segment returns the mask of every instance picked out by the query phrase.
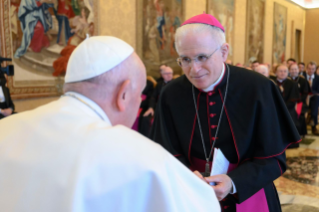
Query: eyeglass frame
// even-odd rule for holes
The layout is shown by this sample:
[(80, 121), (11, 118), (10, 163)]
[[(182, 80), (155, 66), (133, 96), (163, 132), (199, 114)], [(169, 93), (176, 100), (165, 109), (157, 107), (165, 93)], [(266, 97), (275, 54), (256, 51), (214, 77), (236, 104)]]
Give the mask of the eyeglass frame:
[[(183, 63), (179, 61), (183, 59), (182, 57), (178, 57), (176, 60), (177, 64), (181, 67), (187, 67), (193, 62), (191, 61), (203, 63), (207, 61), (214, 53), (222, 47), (222, 45), (220, 46), (216, 49), (209, 55), (201, 54), (192, 59), (191, 58), (187, 58), (190, 59), (189, 64), (188, 62), (187, 66), (183, 66), (182, 64)], [(203, 62), (200, 62), (198, 59), (198, 57), (201, 57), (199, 56), (204, 56), (208, 58)], [(186, 58), (185, 56), (184, 58)]]
[(162, 73), (161, 71), (161, 75), (173, 75), (173, 72)]

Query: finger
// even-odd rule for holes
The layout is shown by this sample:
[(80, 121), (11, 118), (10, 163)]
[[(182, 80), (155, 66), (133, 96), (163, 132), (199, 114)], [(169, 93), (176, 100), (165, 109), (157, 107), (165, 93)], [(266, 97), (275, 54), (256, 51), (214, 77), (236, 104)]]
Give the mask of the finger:
[(208, 182), (214, 182), (218, 183), (223, 181), (223, 176), (221, 175), (215, 175), (213, 176), (205, 177), (205, 180)]
[(231, 191), (231, 187), (230, 187), (226, 184), (224, 183), (222, 183), (216, 186), (212, 186), (212, 187), (214, 190), (216, 194), (216, 196), (217, 196), (222, 199), (227, 196), (230, 192)]
[(202, 175), (201, 176), (200, 172), (196, 171), (194, 171), (194, 174), (200, 178), (200, 179), (204, 179)]
[(212, 186), (213, 190), (214, 189), (216, 196), (217, 197), (219, 201), (225, 198), (228, 194), (227, 192), (221, 191), (221, 189), (217, 189), (216, 187)]
[(145, 117), (149, 115), (149, 113), (150, 112), (146, 111), (143, 116)]

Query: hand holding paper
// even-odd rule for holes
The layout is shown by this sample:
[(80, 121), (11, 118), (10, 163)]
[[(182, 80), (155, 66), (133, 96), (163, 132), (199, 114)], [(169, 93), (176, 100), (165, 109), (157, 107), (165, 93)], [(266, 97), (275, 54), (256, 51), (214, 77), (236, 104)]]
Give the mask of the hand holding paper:
[(211, 175), (210, 177), (206, 177), (205, 180), (212, 186), (215, 191), (216, 195), (217, 196), (219, 200), (221, 200), (226, 196), (229, 194), (232, 189), (232, 180), (226, 175), (229, 167), (229, 162), (224, 155), (220, 149), (216, 148), (214, 148), (214, 155), (212, 163)]
[(207, 177), (204, 179), (209, 183), (214, 182), (217, 184), (211, 187), (214, 189), (214, 190), (219, 201), (220, 201), (226, 197), (230, 192), (232, 189), (232, 183), (231, 179), (228, 175), (224, 174), (220, 174), (222, 175), (218, 175)]
[(213, 159), (211, 172), (211, 176), (222, 174), (227, 174), (227, 173), (229, 166), (229, 162), (224, 155), (220, 149), (216, 148), (214, 148), (214, 155)]

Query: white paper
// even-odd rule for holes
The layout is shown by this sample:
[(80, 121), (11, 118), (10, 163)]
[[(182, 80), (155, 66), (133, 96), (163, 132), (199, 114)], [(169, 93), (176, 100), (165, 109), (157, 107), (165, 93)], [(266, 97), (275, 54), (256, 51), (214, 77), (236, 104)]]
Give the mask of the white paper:
[[(222, 174), (227, 174), (228, 169), (229, 165), (229, 162), (224, 155), (220, 149), (216, 148), (214, 148), (214, 155), (212, 163), (211, 176)], [(210, 183), (211, 185), (215, 185), (215, 183)]]

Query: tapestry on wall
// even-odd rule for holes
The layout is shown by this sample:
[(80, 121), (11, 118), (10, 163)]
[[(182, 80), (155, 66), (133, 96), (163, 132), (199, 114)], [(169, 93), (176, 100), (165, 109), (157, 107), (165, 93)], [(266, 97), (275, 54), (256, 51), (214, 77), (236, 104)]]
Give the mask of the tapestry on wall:
[(183, 7), (183, 0), (141, 0), (137, 2), (137, 19), (138, 26), (137, 35), (137, 46), (139, 55), (141, 56), (149, 74), (154, 75), (152, 72), (158, 72), (159, 66), (162, 64), (166, 64), (174, 68), (177, 68), (176, 60), (178, 56), (174, 45), (176, 29), (181, 25), (184, 16)]
[(233, 47), (234, 39), (233, 35), (234, 29), (234, 24), (235, 4), (235, 0), (208, 0), (207, 3), (207, 13), (212, 15), (216, 18), (218, 19), (225, 29), (226, 41), (230, 46), (229, 52), (228, 59), (233, 60)]
[(12, 58), (15, 71), (14, 76), (9, 78), (8, 85), (13, 98), (21, 98), (38, 97), (60, 95), (62, 90), (66, 68), (69, 57), (74, 49), (78, 45), (88, 36), (96, 34), (95, 24), (97, 23), (97, 0), (4, 0), (0, 2), (1, 19), (1, 38), (0, 42), (3, 47), (2, 56)]
[(277, 3), (274, 3), (274, 23), (273, 28), (274, 26), (273, 33), (273, 52), (272, 57), (273, 57), (272, 61), (273, 65), (275, 63), (279, 64), (285, 61), (286, 40), (287, 22), (287, 8)]
[(264, 30), (265, 4), (265, 0), (248, 0), (247, 3), (247, 17), (246, 24), (247, 22), (246, 41), (246, 57), (245, 62), (248, 64), (256, 60), (263, 64), (263, 60), (264, 44)]

